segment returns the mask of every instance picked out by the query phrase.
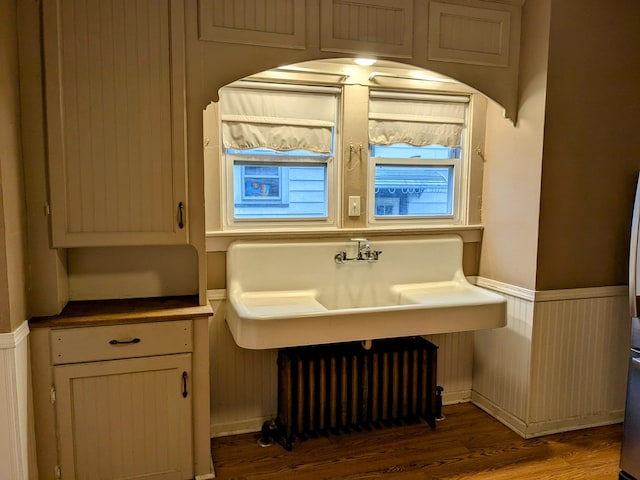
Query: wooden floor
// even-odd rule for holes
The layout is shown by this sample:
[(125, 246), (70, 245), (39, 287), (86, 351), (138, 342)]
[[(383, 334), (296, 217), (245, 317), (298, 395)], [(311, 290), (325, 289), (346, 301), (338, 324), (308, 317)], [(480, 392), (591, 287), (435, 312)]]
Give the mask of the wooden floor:
[(295, 443), (292, 452), (287, 452), (279, 444), (264, 448), (257, 445), (258, 434), (250, 434), (212, 439), (212, 448), (216, 479), (378, 479), (437, 479), (512, 480), (516, 479), (593, 480), (617, 479), (622, 424), (582, 430), (525, 440), (470, 403), (444, 407), (445, 420), (437, 424), (436, 430), (431, 430), (426, 423), (393, 427), (317, 438)]

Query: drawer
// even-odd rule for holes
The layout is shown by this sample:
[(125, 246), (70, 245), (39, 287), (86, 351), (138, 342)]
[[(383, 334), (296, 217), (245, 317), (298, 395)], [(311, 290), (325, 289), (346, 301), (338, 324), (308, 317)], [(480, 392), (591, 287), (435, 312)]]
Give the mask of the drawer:
[(192, 351), (192, 323), (190, 319), (181, 321), (174, 321), (124, 324), (104, 326), (91, 326), (72, 328), (54, 329), (50, 330), (50, 338), (53, 364), (75, 363), (180, 353)]

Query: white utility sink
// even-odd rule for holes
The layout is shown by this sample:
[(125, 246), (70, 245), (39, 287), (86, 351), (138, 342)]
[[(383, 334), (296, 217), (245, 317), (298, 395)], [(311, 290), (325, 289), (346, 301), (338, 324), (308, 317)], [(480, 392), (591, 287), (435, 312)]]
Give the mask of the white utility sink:
[[(236, 241), (231, 244), (227, 253), (227, 298), (226, 320), (236, 343), (243, 348), (260, 349), (433, 334), (501, 327), (506, 324), (506, 299), (501, 295), (470, 284), (462, 272), (462, 239), (456, 235), (435, 235), (420, 239), (398, 240), (371, 240), (369, 249), (381, 251), (376, 261), (357, 260), (358, 243), (350, 241)], [(343, 252), (349, 260), (341, 263), (335, 257)]]

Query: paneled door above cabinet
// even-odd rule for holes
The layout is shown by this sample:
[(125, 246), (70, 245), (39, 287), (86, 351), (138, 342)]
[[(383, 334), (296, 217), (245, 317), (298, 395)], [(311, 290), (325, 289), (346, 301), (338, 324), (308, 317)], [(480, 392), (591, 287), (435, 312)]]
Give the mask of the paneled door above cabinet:
[(186, 207), (185, 105), (184, 91), (185, 75), (184, 6), (181, 0), (59, 0), (43, 2), (45, 80), (52, 243), (55, 247), (174, 244), (187, 242)]

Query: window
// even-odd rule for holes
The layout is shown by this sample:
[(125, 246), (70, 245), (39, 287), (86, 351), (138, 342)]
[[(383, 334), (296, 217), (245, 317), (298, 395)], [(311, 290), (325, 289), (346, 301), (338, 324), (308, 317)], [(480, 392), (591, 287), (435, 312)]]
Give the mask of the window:
[(381, 91), (371, 91), (369, 105), (370, 190), (374, 199), (370, 216), (372, 221), (419, 219), (448, 219), (454, 221), (460, 218), (461, 173), (464, 154), (463, 143), (469, 97), (460, 95), (435, 95)]
[(220, 109), (223, 164), (227, 191), (226, 224), (238, 226), (245, 222), (307, 222), (331, 224), (335, 221), (335, 200), (331, 194), (335, 184), (333, 161), (335, 147), (338, 89), (326, 87), (283, 87), (278, 85), (259, 85), (237, 83), (220, 91)]

